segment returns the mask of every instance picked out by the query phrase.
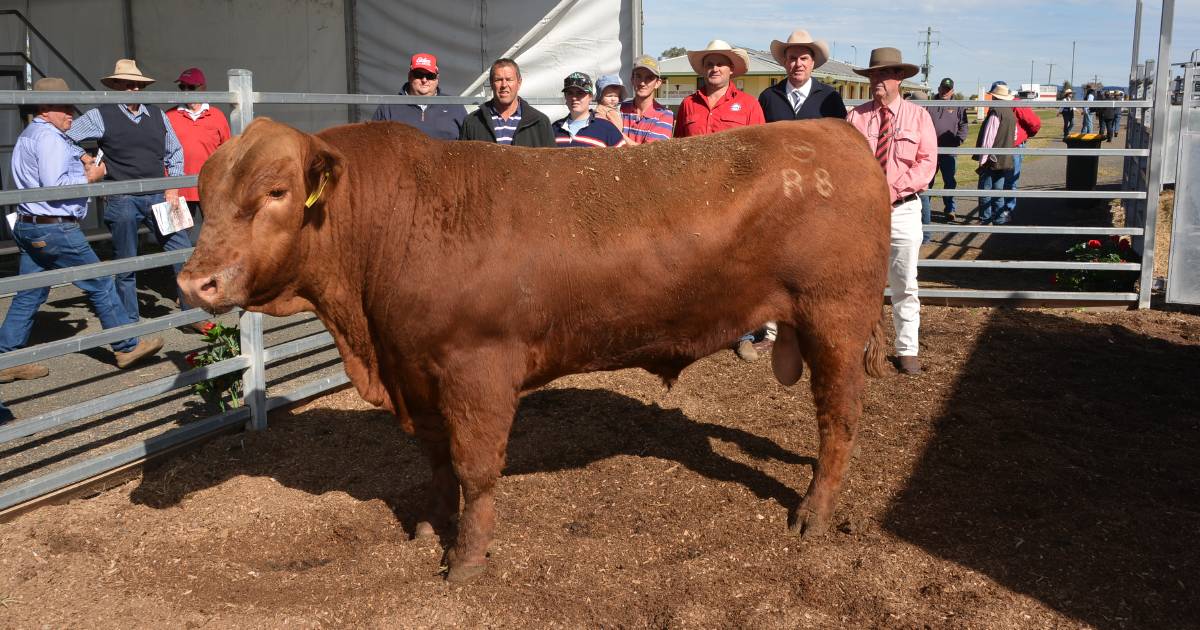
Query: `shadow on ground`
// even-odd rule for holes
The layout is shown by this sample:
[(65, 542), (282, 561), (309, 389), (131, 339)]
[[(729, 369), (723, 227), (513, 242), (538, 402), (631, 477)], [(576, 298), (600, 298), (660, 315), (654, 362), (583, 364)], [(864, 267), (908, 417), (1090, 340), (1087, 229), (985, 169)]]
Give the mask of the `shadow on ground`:
[(1174, 344), (1118, 325), (1090, 325), (1084, 320), (1033, 311), (998, 311), (980, 337), (914, 474), (885, 517), (885, 528), (934, 554), (981, 572), (1014, 591), (1030, 595), (1071, 616), (1098, 627), (1186, 627), (1200, 621), (1200, 598), (1195, 597), (1200, 555), (1193, 536), (1200, 528), (1200, 391), (1194, 385), (1200, 347)]
[[(286, 486), (314, 494), (341, 490), (360, 500), (383, 499), (393, 510), (405, 529), (411, 533), (422, 512), (430, 472), (417, 441), (403, 433), (392, 415), (379, 411), (311, 410), (296, 415), (267, 432), (244, 435), (245, 453), (227, 452), (215, 466), (211, 451), (172, 460), (146, 471), (140, 486), (131, 494), (134, 502), (160, 508), (173, 506), (190, 493), (219, 484), (237, 475), (270, 476)], [(790, 512), (800, 504), (800, 492), (761, 471), (714, 452), (711, 439), (731, 444), (753, 459), (771, 459), (812, 468), (814, 459), (787, 451), (772, 441), (732, 427), (693, 421), (677, 409), (666, 409), (606, 390), (554, 389), (535, 392), (522, 399), (510, 439), (505, 476), (583, 468), (590, 463), (620, 455), (672, 460), (710, 479), (741, 484), (760, 498), (773, 500)], [(294, 461), (295, 466), (278, 467), (279, 461)], [(345, 453), (355, 453), (354, 461), (347, 461)]]

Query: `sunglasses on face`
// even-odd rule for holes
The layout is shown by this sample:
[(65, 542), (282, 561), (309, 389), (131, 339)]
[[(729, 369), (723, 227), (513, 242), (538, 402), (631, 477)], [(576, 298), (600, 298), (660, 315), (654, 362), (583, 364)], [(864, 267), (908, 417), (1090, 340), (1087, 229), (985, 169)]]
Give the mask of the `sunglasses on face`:
[(416, 79), (430, 80), (430, 81), (438, 79), (438, 75), (424, 71), (413, 71), (413, 78)]
[(179, 84), (179, 89), (185, 91), (194, 91), (198, 89), (198, 86), (194, 85), (183, 84)]
[(133, 81), (122, 80), (118, 80), (113, 82), (116, 87), (123, 90), (136, 89), (140, 89), (141, 85), (139, 82)]

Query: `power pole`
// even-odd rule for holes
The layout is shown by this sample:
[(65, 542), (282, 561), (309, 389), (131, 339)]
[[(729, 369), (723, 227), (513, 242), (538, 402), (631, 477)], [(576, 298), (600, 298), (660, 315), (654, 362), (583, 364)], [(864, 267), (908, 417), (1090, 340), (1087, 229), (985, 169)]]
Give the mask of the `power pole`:
[(931, 40), (934, 33), (940, 33), (940, 31), (934, 31), (931, 26), (924, 31), (925, 39), (918, 42), (918, 46), (924, 46), (925, 50), (924, 63), (921, 67), (924, 77), (924, 84), (928, 86), (931, 69), (930, 58), (932, 45), (940, 45), (940, 41)]
[(1032, 84), (1033, 86), (1034, 82), (1035, 60), (1031, 60), (1031, 70), (1030, 87), (1032, 90)]
[(1072, 44), (1071, 71), (1070, 80), (1072, 87), (1074, 87), (1075, 81), (1075, 61), (1076, 43), (1074, 40)]
[(1048, 64), (1049, 68), (1048, 72), (1047, 85), (1052, 84), (1052, 75), (1053, 67), (1058, 64), (1052, 62)]

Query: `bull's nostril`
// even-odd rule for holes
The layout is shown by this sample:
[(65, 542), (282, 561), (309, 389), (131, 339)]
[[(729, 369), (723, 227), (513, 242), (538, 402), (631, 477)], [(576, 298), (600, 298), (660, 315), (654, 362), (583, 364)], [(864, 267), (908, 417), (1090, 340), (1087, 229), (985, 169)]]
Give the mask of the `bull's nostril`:
[(200, 287), (199, 292), (202, 294), (216, 293), (218, 285), (217, 277), (214, 275), (208, 278)]

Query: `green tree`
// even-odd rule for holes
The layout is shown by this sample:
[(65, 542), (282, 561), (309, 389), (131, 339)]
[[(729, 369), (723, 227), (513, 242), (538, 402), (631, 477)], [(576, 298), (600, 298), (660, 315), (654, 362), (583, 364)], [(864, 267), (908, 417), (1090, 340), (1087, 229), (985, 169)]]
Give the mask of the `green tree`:
[(1060, 92), (1064, 92), (1068, 89), (1072, 89), (1073, 87), (1070, 81), (1068, 80), (1064, 80)]
[(662, 52), (660, 59), (665, 58), (676, 57), (684, 55), (688, 51), (683, 47), (675, 46), (667, 49)]

